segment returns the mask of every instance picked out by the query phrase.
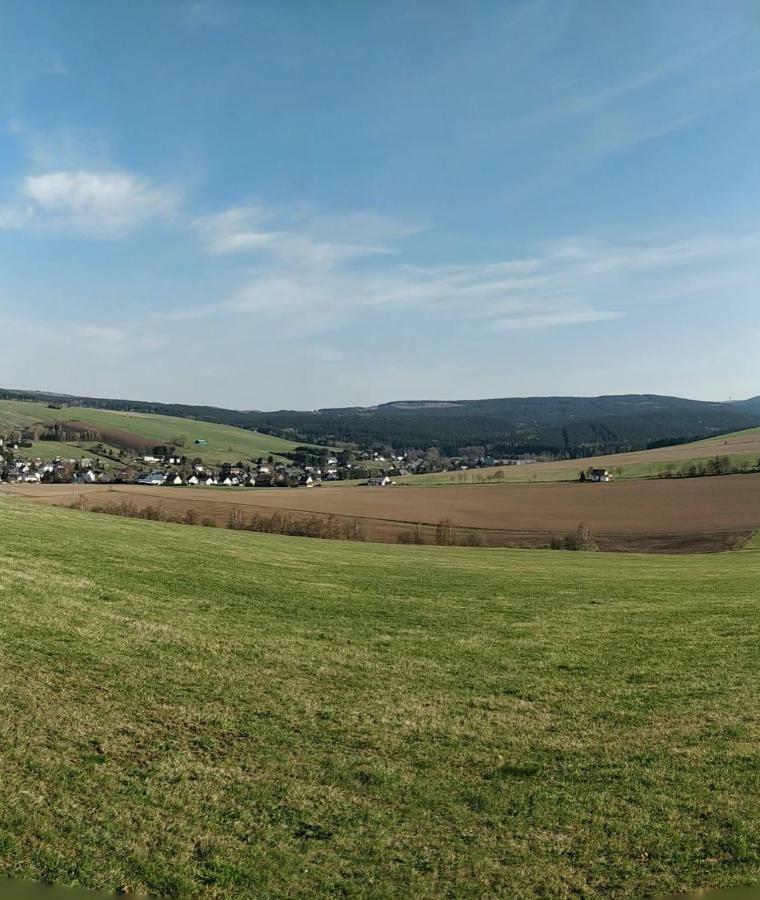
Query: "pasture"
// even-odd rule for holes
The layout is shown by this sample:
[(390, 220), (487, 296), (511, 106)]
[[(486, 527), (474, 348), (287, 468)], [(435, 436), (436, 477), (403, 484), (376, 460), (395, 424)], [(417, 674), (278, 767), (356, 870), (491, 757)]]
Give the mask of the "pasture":
[(302, 540), (89, 515), (0, 497), (0, 737), (0, 876), (169, 896), (248, 897), (377, 896), (637, 897), (701, 887), (741, 885), (760, 881), (760, 698), (756, 689), (760, 652), (760, 551), (677, 557), (391, 546)]
[(670, 480), (625, 481), (602, 484), (555, 483), (525, 485), (413, 487), (332, 487), (285, 489), (190, 488), (127, 486), (2, 486), (1, 490), (41, 502), (68, 505), (77, 500), (86, 508), (131, 503), (138, 507), (158, 507), (166, 517), (180, 518), (193, 509), (199, 518), (224, 526), (235, 509), (244, 516), (271, 515), (279, 511), (298, 517), (331, 516), (342, 522), (361, 521), (370, 540), (393, 542), (419, 522), (428, 543), (434, 542), (436, 523), (448, 519), (463, 539), (474, 529), (488, 546), (546, 546), (552, 539), (574, 532), (581, 521), (589, 524), (603, 550), (674, 551), (716, 550), (742, 545), (760, 525), (760, 474)]
[[(144, 439), (154, 445), (176, 444), (181, 447), (181, 452), (191, 458), (199, 457), (208, 463), (225, 462), (234, 463), (240, 460), (279, 455), (295, 448), (297, 444), (272, 436), (224, 425), (168, 416), (77, 407), (52, 409), (43, 403), (27, 401), (0, 401), (0, 433), (15, 428), (29, 428), (39, 423), (44, 424), (66, 421), (80, 422), (95, 428), (129, 433)], [(70, 456), (74, 458), (92, 454), (84, 451), (89, 445), (76, 444), (66, 445), (55, 444), (56, 452), (65, 456), (65, 446), (71, 446)], [(52, 455), (48, 442), (40, 441), (31, 449), (24, 451), (29, 456)], [(206, 441), (201, 445), (195, 444), (196, 440)]]
[(419, 486), (428, 486), (483, 483), (496, 484), (503, 482), (518, 483), (526, 482), (535, 483), (577, 480), (581, 471), (589, 467), (610, 469), (617, 479), (632, 479), (651, 478), (668, 469), (676, 471), (691, 464), (703, 463), (717, 456), (727, 456), (735, 467), (755, 467), (760, 459), (760, 427), (688, 443), (646, 450), (569, 460), (559, 460), (515, 466), (505, 466), (400, 477), (398, 483)]

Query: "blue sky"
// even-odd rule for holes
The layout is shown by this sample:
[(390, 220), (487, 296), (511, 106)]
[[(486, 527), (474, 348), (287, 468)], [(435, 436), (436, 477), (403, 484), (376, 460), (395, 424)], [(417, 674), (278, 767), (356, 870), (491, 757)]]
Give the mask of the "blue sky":
[(752, 0), (653, 2), (534, 0), (530, 2), (273, 2), (39, 0), (0, 8), (0, 386), (252, 408), (309, 408), (420, 398), (656, 392), (711, 399), (760, 395), (760, 7)]

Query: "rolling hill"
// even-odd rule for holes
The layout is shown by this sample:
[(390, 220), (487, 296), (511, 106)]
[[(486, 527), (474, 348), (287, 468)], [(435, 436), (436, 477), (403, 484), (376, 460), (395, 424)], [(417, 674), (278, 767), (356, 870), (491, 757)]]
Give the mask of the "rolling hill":
[(493, 455), (546, 452), (558, 455), (577, 456), (642, 449), (661, 441), (684, 441), (760, 425), (760, 406), (698, 401), (654, 395), (621, 395), (590, 398), (576, 397), (543, 397), (441, 402), (435, 401), (402, 401), (369, 408), (326, 409), (313, 413), (278, 412), (258, 415), (259, 425), (269, 430), (291, 427), (304, 438), (326, 440), (352, 439), (368, 445), (375, 442), (418, 447), (437, 446), (452, 456), (465, 447), (481, 447)]
[(51, 428), (62, 423), (74, 423), (91, 428), (99, 437), (77, 441), (58, 440), (54, 441), (40, 440), (21, 454), (73, 457), (92, 456), (91, 447), (98, 440), (116, 453), (122, 448), (151, 451), (154, 446), (174, 444), (189, 458), (199, 457), (208, 463), (229, 462), (269, 456), (279, 457), (298, 446), (293, 441), (232, 426), (143, 412), (119, 411), (71, 405), (55, 409), (42, 401), (0, 400), (0, 434), (43, 426)]
[(738, 469), (754, 470), (760, 465), (760, 427), (681, 444), (672, 444), (647, 450), (597, 456), (592, 459), (567, 459), (513, 466), (486, 467), (464, 471), (451, 471), (422, 475), (413, 475), (396, 478), (399, 484), (417, 485), (530, 483), (576, 481), (580, 472), (589, 466), (608, 468), (616, 480), (687, 475), (690, 465), (703, 465), (716, 457), (727, 457), (731, 465)]
[(331, 444), (344, 442), (362, 445), (387, 444), (399, 449), (437, 447), (452, 456), (465, 447), (479, 447), (493, 455), (544, 453), (574, 457), (639, 450), (661, 442), (683, 442), (760, 425), (760, 397), (738, 402), (711, 402), (648, 394), (617, 395), (593, 397), (544, 397), (449, 401), (398, 401), (372, 407), (326, 408), (314, 411), (240, 411), (211, 407), (78, 397), (6, 390), (0, 392), (0, 399), (63, 402), (85, 408), (189, 418), (254, 430), (300, 443)]

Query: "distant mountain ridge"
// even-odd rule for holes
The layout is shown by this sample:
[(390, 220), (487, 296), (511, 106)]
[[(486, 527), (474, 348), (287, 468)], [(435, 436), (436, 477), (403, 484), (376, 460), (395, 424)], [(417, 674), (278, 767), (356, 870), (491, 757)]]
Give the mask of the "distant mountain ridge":
[(0, 398), (37, 400), (90, 407), (178, 416), (254, 429), (305, 442), (374, 444), (423, 449), (433, 446), (452, 456), (465, 447), (477, 447), (492, 455), (543, 453), (574, 457), (645, 448), (653, 444), (691, 440), (760, 425), (760, 396), (731, 402), (702, 401), (652, 394), (603, 395), (596, 397), (524, 397), (450, 401), (430, 400), (397, 400), (371, 407), (344, 407), (313, 410), (242, 411), (206, 406), (95, 398), (34, 391), (0, 390)]

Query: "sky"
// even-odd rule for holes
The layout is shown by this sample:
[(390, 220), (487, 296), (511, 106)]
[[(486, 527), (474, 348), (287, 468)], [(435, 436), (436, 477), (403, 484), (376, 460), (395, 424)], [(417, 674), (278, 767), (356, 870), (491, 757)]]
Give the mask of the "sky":
[(0, 0), (0, 387), (257, 409), (367, 405), (394, 400), (649, 392), (718, 400), (760, 395), (760, 5), (754, 0), (528, 0), (524, 2), (215, 0), (39, 0), (26, 4)]

